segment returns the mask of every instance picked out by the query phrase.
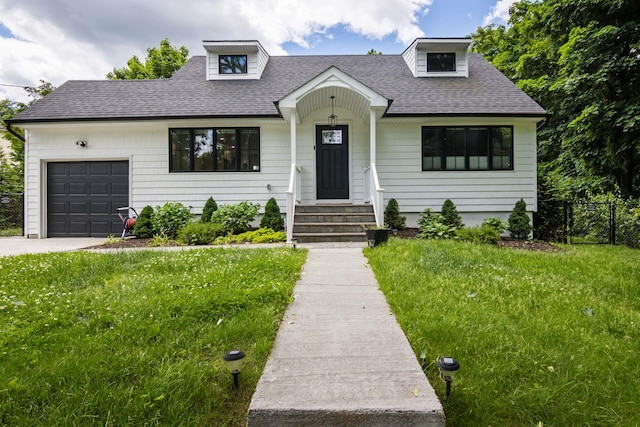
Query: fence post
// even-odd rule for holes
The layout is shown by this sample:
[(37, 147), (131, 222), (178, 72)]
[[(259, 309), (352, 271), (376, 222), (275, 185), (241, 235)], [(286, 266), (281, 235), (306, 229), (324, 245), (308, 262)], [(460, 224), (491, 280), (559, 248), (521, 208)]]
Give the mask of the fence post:
[(615, 202), (610, 202), (610, 244), (615, 246), (616, 242), (616, 222), (615, 220), (616, 206)]

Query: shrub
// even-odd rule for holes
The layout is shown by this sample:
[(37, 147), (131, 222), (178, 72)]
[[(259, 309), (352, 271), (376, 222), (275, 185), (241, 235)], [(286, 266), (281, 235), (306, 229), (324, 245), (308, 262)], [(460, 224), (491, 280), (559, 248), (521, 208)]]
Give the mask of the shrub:
[(185, 244), (190, 245), (205, 245), (212, 244), (218, 236), (222, 235), (224, 231), (222, 225), (211, 223), (193, 222), (188, 224), (181, 229), (178, 234), (178, 239)]
[(500, 234), (506, 229), (508, 225), (502, 218), (498, 217), (493, 217), (489, 218), (483, 219), (482, 226), (487, 226), (492, 228), (498, 232), (498, 234)]
[(452, 226), (458, 229), (462, 228), (464, 225), (454, 203), (448, 198), (443, 204), (441, 213), (444, 219), (444, 224), (447, 225)]
[(269, 228), (275, 231), (282, 231), (284, 228), (284, 221), (281, 214), (280, 209), (275, 199), (276, 198), (271, 197), (268, 201), (265, 206), (265, 212), (260, 224), (260, 228)]
[(153, 212), (153, 208), (150, 206), (145, 206), (138, 217), (135, 225), (132, 232), (136, 237), (141, 238), (151, 238), (154, 234), (153, 224), (152, 220)]
[(169, 202), (162, 206), (157, 206), (152, 216), (152, 220), (155, 232), (158, 233), (163, 233), (170, 239), (175, 239), (180, 229), (190, 222), (193, 217), (188, 208), (187, 208), (178, 202)]
[(245, 201), (236, 204), (232, 205), (224, 205), (214, 212), (212, 214), (210, 222), (219, 224), (223, 227), (225, 234), (236, 234), (241, 233), (250, 229), (250, 223), (254, 220), (258, 213), (260, 204), (255, 204)]
[(388, 203), (386, 208), (384, 212), (384, 223), (389, 227), (393, 229), (401, 230), (406, 228), (406, 217), (400, 215), (399, 207), (397, 202), (395, 198), (391, 198)]
[(496, 229), (491, 226), (483, 224), (482, 226), (468, 227), (464, 227), (455, 231), (455, 235), (461, 240), (476, 243), (481, 243), (496, 244), (500, 239), (500, 233)]
[(429, 208), (427, 208), (421, 212), (418, 221), (419, 230), (418, 237), (426, 239), (448, 239), (455, 236), (456, 227), (444, 223), (444, 217), (439, 213), (434, 212)]
[(202, 214), (201, 218), (201, 222), (205, 223), (210, 222), (210, 220), (212, 213), (216, 211), (218, 208), (216, 203), (213, 198), (214, 197), (209, 197), (205, 203)]
[(253, 231), (249, 231), (236, 235), (230, 235), (218, 238), (215, 242), (217, 244), (250, 243), (269, 243), (282, 242), (286, 241), (286, 233), (279, 231), (275, 231), (269, 228), (262, 228)]
[(532, 230), (532, 227), (530, 219), (526, 212), (526, 202), (522, 199), (516, 203), (509, 217), (507, 229), (510, 231), (512, 237), (522, 240), (528, 239), (529, 235)]

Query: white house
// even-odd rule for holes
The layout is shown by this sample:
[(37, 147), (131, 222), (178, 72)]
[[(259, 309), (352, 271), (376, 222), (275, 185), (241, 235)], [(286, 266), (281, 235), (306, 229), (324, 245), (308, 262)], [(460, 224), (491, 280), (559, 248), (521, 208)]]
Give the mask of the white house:
[(195, 56), (170, 79), (122, 81), (69, 81), (9, 121), (7, 125), (26, 129), (25, 233), (30, 237), (101, 236), (120, 233), (123, 225), (114, 212), (117, 207), (132, 206), (138, 209), (177, 200), (199, 213), (210, 195), (220, 205), (248, 200), (263, 205), (273, 196), (287, 216), (288, 239), (296, 234), (292, 221), (304, 206), (328, 205), (372, 207), (376, 223), (382, 225), (385, 202), (395, 197), (410, 226), (415, 226), (419, 212), (428, 207), (438, 212), (444, 200), (452, 199), (468, 226), (492, 216), (507, 217), (517, 200), (524, 198), (530, 210), (536, 210), (536, 128), (546, 118), (544, 110), (478, 54), (468, 52), (469, 39), (416, 39), (402, 55), (269, 56), (258, 41), (204, 41), (205, 56)]

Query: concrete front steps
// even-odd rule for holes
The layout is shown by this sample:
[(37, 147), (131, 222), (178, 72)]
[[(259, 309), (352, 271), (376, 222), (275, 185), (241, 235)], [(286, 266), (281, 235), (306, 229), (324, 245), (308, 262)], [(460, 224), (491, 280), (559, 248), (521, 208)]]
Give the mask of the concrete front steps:
[(372, 205), (334, 204), (319, 204), (317, 205), (302, 205), (296, 206), (293, 231), (293, 236), (300, 243), (335, 242), (366, 242), (366, 234), (362, 225), (375, 225), (375, 217)]

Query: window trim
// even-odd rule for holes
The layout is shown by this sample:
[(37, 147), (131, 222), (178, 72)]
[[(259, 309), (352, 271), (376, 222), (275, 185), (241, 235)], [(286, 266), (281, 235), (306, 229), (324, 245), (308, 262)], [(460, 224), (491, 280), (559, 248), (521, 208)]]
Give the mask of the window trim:
[[(426, 67), (427, 73), (455, 73), (457, 70), (457, 56), (455, 52), (427, 52), (426, 57)], [(436, 70), (430, 69), (430, 58), (436, 55), (453, 55), (452, 69), (448, 70)]]
[[(244, 54), (218, 54), (218, 74), (223, 76), (234, 75), (244, 75), (248, 74), (248, 55)], [(234, 72), (232, 68), (230, 72), (222, 72), (222, 58), (227, 56), (228, 58), (235, 57), (244, 57), (244, 71)]]
[[(261, 172), (261, 127), (245, 127), (223, 126), (209, 127), (203, 126), (201, 127), (176, 127), (168, 129), (168, 145), (169, 167), (169, 173), (252, 173)], [(217, 165), (216, 130), (226, 130), (235, 129), (236, 141), (235, 151), (236, 155), (236, 162), (235, 169), (231, 170), (227, 169), (221, 170), (217, 169)], [(212, 154), (213, 160), (212, 165), (212, 169), (207, 169), (195, 170), (196, 159), (194, 153), (195, 135), (195, 131), (200, 131), (203, 130), (211, 130), (213, 134), (212, 139)], [(189, 170), (175, 170), (174, 165), (171, 135), (173, 131), (189, 131)], [(240, 163), (242, 154), (242, 150), (240, 142), (240, 135), (242, 130), (252, 130), (257, 131), (258, 143), (258, 150), (257, 169), (253, 168), (257, 165), (251, 165), (245, 170), (242, 169)]]
[[(421, 155), (420, 159), (421, 165), (422, 172), (479, 172), (514, 171), (514, 148), (515, 142), (513, 125), (449, 125), (447, 126), (422, 126), (420, 138), (421, 144)], [(464, 168), (460, 169), (446, 168), (446, 140), (447, 130), (451, 129), (464, 129)], [(487, 168), (470, 168), (470, 158), (468, 140), (469, 131), (473, 129), (483, 129), (487, 130)], [(494, 152), (493, 145), (491, 142), (491, 129), (502, 129), (505, 128), (510, 129), (511, 141), (509, 149), (510, 168), (493, 168)], [(424, 157), (425, 159), (425, 140), (424, 138), (426, 129), (438, 129), (442, 131), (442, 135), (439, 147), (440, 156), (440, 168), (425, 168)]]

